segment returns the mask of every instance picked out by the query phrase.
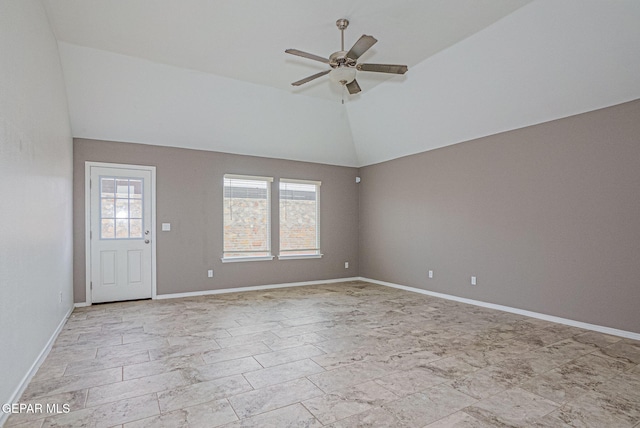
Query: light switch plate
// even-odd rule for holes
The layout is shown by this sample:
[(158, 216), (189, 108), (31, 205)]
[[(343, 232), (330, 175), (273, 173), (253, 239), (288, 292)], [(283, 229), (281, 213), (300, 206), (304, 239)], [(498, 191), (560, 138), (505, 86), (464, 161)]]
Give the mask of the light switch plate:
[(162, 223), (162, 231), (170, 231), (171, 229), (171, 224), (169, 223)]

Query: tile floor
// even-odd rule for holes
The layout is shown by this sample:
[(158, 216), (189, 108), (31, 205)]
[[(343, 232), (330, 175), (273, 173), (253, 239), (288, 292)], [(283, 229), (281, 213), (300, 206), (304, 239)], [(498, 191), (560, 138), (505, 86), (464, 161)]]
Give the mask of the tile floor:
[(75, 309), (46, 360), (25, 391), (21, 403), (68, 404), (70, 413), (13, 415), (6, 426), (51, 427), (321, 427), (531, 427), (591, 426), (596, 427), (640, 427), (640, 342), (362, 282), (343, 283), (170, 300), (127, 302)]

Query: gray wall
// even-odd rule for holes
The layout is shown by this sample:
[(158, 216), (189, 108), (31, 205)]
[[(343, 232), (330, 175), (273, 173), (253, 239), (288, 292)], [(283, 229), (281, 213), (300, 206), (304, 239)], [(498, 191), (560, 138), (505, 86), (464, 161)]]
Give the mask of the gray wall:
[[(74, 293), (76, 302), (85, 302), (85, 271), (84, 170), (86, 161), (153, 165), (157, 167), (157, 293), (162, 294), (199, 291), (248, 286), (353, 277), (358, 275), (358, 200), (355, 179), (358, 169), (352, 168), (177, 148), (81, 139), (74, 139)], [(221, 263), (222, 248), (223, 214), (222, 203), (223, 177), (225, 173), (317, 180), (321, 180), (321, 250), (325, 257), (320, 259), (226, 263)], [(275, 185), (272, 194), (272, 252), (278, 254), (278, 197)], [(162, 233), (159, 229), (162, 222), (171, 222), (171, 231)], [(214, 278), (207, 278), (207, 269), (214, 269)], [(350, 269), (344, 269), (344, 261), (350, 261)]]
[[(640, 333), (640, 105), (637, 101), (451, 146), (362, 168), (360, 190), (360, 274), (365, 277)], [(471, 275), (477, 276), (478, 286), (470, 286)], [(428, 269), (434, 270), (434, 279), (427, 278)]]
[[(84, 161), (92, 161), (157, 165), (158, 223), (172, 222), (172, 232), (157, 232), (158, 256), (158, 294), (361, 276), (640, 333), (640, 316), (637, 307), (640, 294), (640, 100), (612, 107), (358, 169), (165, 147), (76, 139), (74, 147), (74, 277), (76, 302), (85, 302), (84, 225)], [(322, 259), (221, 264), (222, 246), (222, 176), (224, 172), (322, 180)], [(278, 253), (277, 194), (273, 194), (273, 252)], [(215, 269), (214, 279), (206, 279), (206, 269)], [(470, 286), (470, 275), (478, 276), (478, 286)], [(426, 278), (429, 268), (435, 271), (434, 279)], [(355, 175), (362, 176), (362, 184), (354, 184)], [(350, 261), (350, 269), (344, 270), (344, 261)]]
[[(64, 83), (55, 39), (41, 2), (36, 0), (0, 1), (0, 196), (0, 358), (0, 404), (11, 403), (23, 380), (72, 306), (72, 143)], [(0, 411), (0, 427), (7, 415)]]

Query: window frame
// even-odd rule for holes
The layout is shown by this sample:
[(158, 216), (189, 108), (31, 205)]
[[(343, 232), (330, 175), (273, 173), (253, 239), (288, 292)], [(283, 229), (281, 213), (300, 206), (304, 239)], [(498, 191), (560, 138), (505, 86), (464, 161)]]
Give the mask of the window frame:
[[(247, 262), (254, 261), (264, 261), (273, 260), (275, 256), (273, 255), (272, 250), (271, 240), (272, 229), (271, 225), (272, 193), (271, 189), (273, 181), (273, 177), (233, 174), (223, 174), (223, 202), (222, 247), (222, 254), (221, 261), (224, 263)], [(267, 233), (266, 231), (267, 249), (268, 255), (260, 256), (225, 256), (225, 233), (224, 229), (225, 225), (224, 218), (225, 190), (226, 186), (224, 181), (230, 179), (264, 182), (266, 183), (267, 199), (267, 205), (266, 209), (267, 219)]]
[[(321, 251), (321, 237), (320, 196), (321, 181), (311, 180), (280, 178), (278, 184), (278, 223), (279, 227), (278, 240), (279, 245), (278, 250), (279, 251), (278, 258), (280, 260), (313, 259), (322, 258), (323, 255)], [(314, 254), (290, 254), (292, 255), (283, 254), (282, 245), (282, 225), (280, 220), (282, 199), (280, 198), (281, 190), (280, 185), (283, 183), (314, 185), (316, 189), (315, 193), (316, 197), (315, 201), (316, 205), (315, 209), (316, 213), (316, 229), (315, 233), (316, 237), (316, 249), (311, 249), (317, 252)]]

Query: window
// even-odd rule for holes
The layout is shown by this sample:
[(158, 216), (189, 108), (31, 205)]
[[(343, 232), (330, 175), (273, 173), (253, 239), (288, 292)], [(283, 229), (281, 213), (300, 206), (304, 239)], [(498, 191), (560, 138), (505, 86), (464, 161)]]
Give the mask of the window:
[(321, 257), (319, 233), (319, 191), (321, 183), (316, 181), (310, 181), (286, 179), (280, 179), (279, 187), (280, 245), (280, 251), (279, 258), (292, 258)]
[(271, 260), (270, 223), (270, 189), (273, 179), (269, 177), (259, 177), (224, 174), (224, 216), (223, 261)]
[(143, 207), (142, 202), (143, 182), (142, 178), (130, 178), (100, 177), (100, 220), (101, 226), (100, 239), (143, 239)]

